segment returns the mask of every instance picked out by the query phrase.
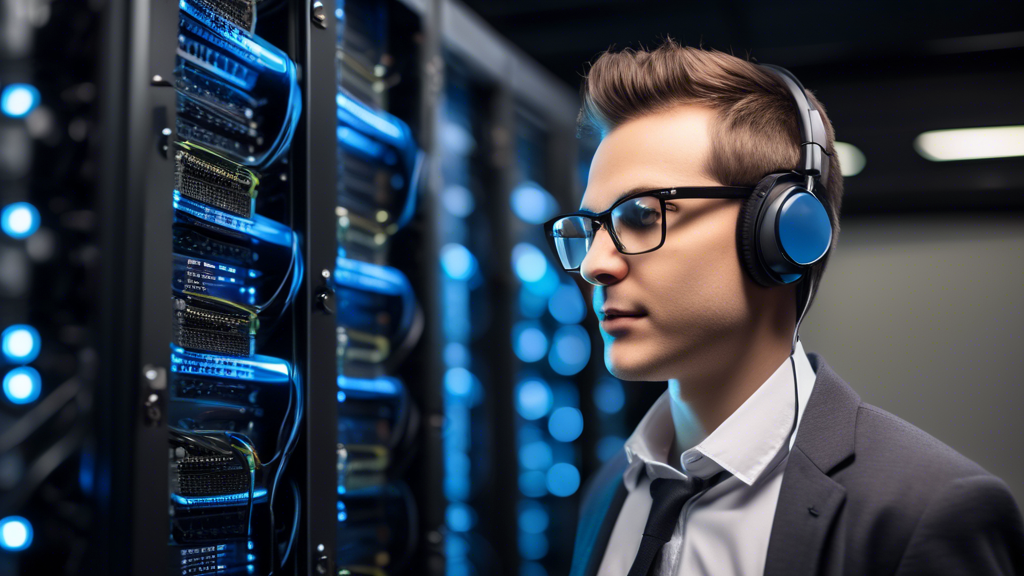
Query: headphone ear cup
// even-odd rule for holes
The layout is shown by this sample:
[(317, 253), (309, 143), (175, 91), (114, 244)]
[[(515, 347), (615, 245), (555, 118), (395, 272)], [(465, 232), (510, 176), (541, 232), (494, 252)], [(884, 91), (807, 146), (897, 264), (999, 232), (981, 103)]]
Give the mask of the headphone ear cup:
[(741, 209), (740, 220), (737, 228), (739, 237), (739, 252), (744, 267), (753, 280), (758, 284), (765, 287), (777, 286), (782, 284), (769, 275), (760, 261), (757, 254), (757, 219), (762, 207), (774, 186), (780, 174), (771, 174), (759, 181), (750, 197), (745, 201)]

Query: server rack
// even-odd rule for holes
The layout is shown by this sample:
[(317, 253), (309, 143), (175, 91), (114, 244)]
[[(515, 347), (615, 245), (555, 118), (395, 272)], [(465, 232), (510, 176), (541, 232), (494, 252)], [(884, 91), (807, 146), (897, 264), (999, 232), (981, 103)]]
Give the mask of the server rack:
[[(343, 222), (381, 213), (360, 214), (329, 191), (356, 187), (349, 173), (338, 173), (347, 156), (338, 152), (342, 128), (382, 145), (374, 132), (389, 106), (419, 113), (417, 93), (398, 90), (394, 104), (373, 98), (376, 86), (343, 104), (341, 95), (357, 91), (350, 78), (328, 72), (364, 55), (340, 33), (352, 27), (350, 42), (373, 13), (345, 19), (345, 11), (358, 12), (355, 4), (325, 7), (320, 3), (259, 1), (256, 25), (208, 15), (227, 6), (187, 1), (124, 3), (111, 21), (128, 23), (118, 41), (132, 47), (128, 62), (110, 62), (112, 73), (132, 72), (116, 95), (130, 114), (111, 121), (111, 132), (122, 137), (119, 153), (136, 155), (126, 175), (111, 161), (110, 175), (128, 180), (110, 187), (146, 190), (122, 210), (130, 226), (107, 244), (112, 255), (118, 246), (134, 247), (127, 257), (146, 269), (137, 300), (113, 303), (105, 313), (121, 320), (121, 330), (112, 330), (107, 348), (141, 360), (111, 365), (111, 381), (141, 382), (141, 389), (126, 384), (108, 398), (138, 397), (138, 404), (121, 416), (135, 434), (120, 445), (134, 454), (130, 466), (110, 478), (132, 495), (131, 504), (112, 516), (111, 525), (133, 526), (131, 563), (120, 568), (149, 574), (161, 564), (173, 574), (236, 569), (251, 573), (333, 572), (349, 531), (343, 529), (338, 436), (356, 417), (338, 409), (346, 390), (339, 389), (338, 338), (342, 318), (376, 321), (370, 311), (343, 316), (365, 304), (345, 281), (375, 265), (361, 287), (372, 286), (384, 262), (338, 256)], [(241, 334), (211, 339), (206, 331), (212, 313), (242, 310), (258, 308)], [(283, 72), (286, 89), (236, 69), (249, 56), (267, 61), (260, 72)], [(239, 175), (250, 193), (258, 181), (256, 201), (225, 200), (225, 177), (238, 187)], [(173, 327), (160, 318), (165, 286), (173, 284), (177, 309)], [(346, 373), (346, 384), (385, 384), (384, 374)], [(411, 168), (422, 155), (415, 150), (401, 172), (406, 189), (416, 176)], [(403, 6), (366, 3), (381, 16), (394, 14)], [(390, 564), (386, 554), (372, 554), (367, 570)], [(275, 487), (292, 486), (278, 495), (276, 522), (269, 512)], [(239, 453), (251, 456), (248, 477), (239, 470)], [(278, 133), (251, 137), (262, 121)], [(416, 61), (405, 72), (407, 85), (415, 83)], [(167, 471), (168, 438), (174, 439), (170, 475)], [(359, 392), (373, 392), (348, 386), (348, 406)], [(421, 531), (418, 521), (405, 531), (413, 537)], [(374, 512), (364, 501), (347, 505)], [(285, 305), (269, 306), (282, 293)], [(419, 429), (413, 408), (409, 426)], [(284, 121), (268, 120), (284, 112)]]
[(398, 574), (432, 568), (436, 574), (444, 563), (436, 537), (443, 509), (438, 501), (439, 466), (436, 461), (422, 458), (431, 452), (425, 445), (436, 441), (437, 418), (432, 406), (437, 395), (436, 356), (424, 329), (435, 311), (422, 297), (432, 284), (430, 246), (422, 242), (433, 213), (423, 210), (423, 167), (428, 158), (423, 141), (421, 60), (427, 51), (424, 16), (397, 2), (349, 0), (336, 3), (336, 52), (337, 178), (334, 210), (337, 233), (335, 278), (337, 313), (337, 380), (336, 482), (337, 522), (334, 560), (339, 574)]
[[(104, 41), (81, 58), (98, 54), (94, 133), (95, 197), (80, 196), (95, 212), (98, 265), (88, 274), (96, 288), (81, 309), (90, 311), (97, 362), (92, 437), (75, 453), (92, 489), (80, 498), (93, 515), (78, 573), (131, 574), (281, 573), (399, 574), (414, 570), (431, 574), (518, 573), (516, 421), (508, 409), (513, 400), (512, 313), (495, 305), (518, 293), (511, 260), (508, 196), (520, 181), (514, 144), (519, 107), (530, 106), (550, 128), (539, 145), (554, 159), (546, 183), (560, 200), (571, 195), (573, 97), (457, 3), (444, 1), (110, 0), (90, 23)], [(478, 147), (474, 182), (462, 182), (479, 207), (470, 228), (491, 246), (465, 241), (479, 254), (487, 298), (473, 305), (475, 369), (463, 372), (442, 321), (453, 293), (445, 267), (451, 222), (442, 219), (457, 170), (446, 172), (444, 105), (460, 81), (477, 87), (464, 103)], [(468, 392), (472, 404), (463, 444), (470, 498), (449, 491), (456, 465), (450, 460), (459, 397)], [(24, 555), (1, 557), (15, 574), (31, 565)], [(475, 552), (459, 561), (460, 541)]]
[[(297, 505), (312, 493), (287, 462), (295, 447), (309, 386), (307, 347), (309, 284), (303, 274), (310, 255), (300, 252), (300, 236), (307, 233), (302, 191), (308, 185), (303, 154), (308, 131), (298, 123), (300, 109), (308, 108), (306, 79), (300, 87), (296, 59), (301, 14), (284, 2), (261, 2), (258, 8), (275, 18), (257, 26), (244, 3), (216, 5), (203, 2), (112, 2), (107, 13), (110, 43), (106, 89), (106, 210), (125, 226), (108, 228), (104, 254), (111, 269), (121, 264), (129, 285), (128, 297), (109, 301), (102, 314), (110, 328), (104, 337), (107, 417), (100, 434), (111, 446), (105, 471), (113, 493), (99, 548), (107, 551), (106, 573), (206, 573), (213, 570), (269, 573), (272, 566), (289, 572), (311, 560), (296, 545), (298, 522), (314, 520)], [(279, 505), (276, 524), (269, 508), (279, 486), (288, 506)], [(281, 524), (291, 529), (281, 530), (281, 547), (273, 544)]]
[[(457, 498), (459, 465), (446, 468), (446, 493), (449, 497), (448, 574), (561, 574), (569, 569), (578, 485), (555, 496), (547, 488), (548, 465), (522, 466), (524, 445), (548, 442), (531, 436), (550, 415), (550, 409), (524, 419), (518, 401), (532, 372), (549, 370), (547, 355), (524, 360), (515, 353), (521, 337), (522, 303), (531, 296), (546, 310), (550, 294), (533, 294), (527, 285), (535, 283), (534, 272), (546, 268), (546, 281), (562, 282), (544, 254), (537, 218), (578, 203), (579, 192), (574, 174), (576, 151), (574, 123), (577, 109), (576, 96), (493, 33), (478, 18), (455, 2), (442, 2), (440, 15), (446, 80), (436, 134), (440, 181), (436, 190), (443, 204), (453, 205), (463, 216), (445, 227), (450, 250), (441, 252), (443, 275), (466, 286), (471, 323), (463, 342), (445, 333), (446, 393), (449, 420), (444, 453), (449, 464), (462, 447), (469, 458), (467, 498)], [(564, 448), (552, 477), (561, 469), (580, 466), (577, 448), (555, 440)], [(468, 169), (459, 174), (459, 142), (467, 140), (475, 144)], [(466, 187), (476, 209), (458, 209)], [(451, 417), (464, 419), (470, 428), (460, 433)], [(540, 475), (542, 486), (530, 481)], [(451, 295), (441, 301), (451, 306)]]

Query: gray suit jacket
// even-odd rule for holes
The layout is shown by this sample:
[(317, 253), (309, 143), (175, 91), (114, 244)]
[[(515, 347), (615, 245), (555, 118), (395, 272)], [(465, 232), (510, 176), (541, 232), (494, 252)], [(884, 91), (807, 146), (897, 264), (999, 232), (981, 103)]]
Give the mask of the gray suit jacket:
[[(824, 574), (877, 575), (941, 574), (945, 575), (1024, 574), (1024, 528), (1019, 508), (1004, 482), (928, 434), (893, 415), (863, 402), (817, 353), (807, 354), (817, 376), (785, 470), (770, 536), (764, 573), (771, 576)], [(627, 462), (623, 451), (588, 479), (583, 491), (571, 576), (595, 576), (626, 494), (622, 478)]]

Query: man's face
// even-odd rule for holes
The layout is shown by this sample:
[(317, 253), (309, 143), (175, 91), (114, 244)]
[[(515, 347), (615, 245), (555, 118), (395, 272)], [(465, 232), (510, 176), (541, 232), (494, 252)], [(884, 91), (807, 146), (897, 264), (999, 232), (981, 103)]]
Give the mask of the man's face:
[[(633, 381), (657, 381), (678, 378), (708, 362), (721, 362), (698, 352), (712, 349), (725, 338), (733, 340), (751, 325), (758, 298), (767, 292), (753, 283), (743, 271), (737, 249), (736, 232), (742, 199), (680, 199), (667, 201), (665, 243), (658, 251), (628, 256), (617, 251), (606, 229), (599, 230), (580, 269), (583, 279), (594, 285), (592, 306), (600, 319), (602, 308), (644, 314), (639, 318), (600, 323), (607, 368), (615, 377)], [(581, 208), (595, 213), (605, 211), (629, 190), (722, 185), (701, 172), (710, 145), (708, 127), (715, 113), (703, 107), (682, 106), (629, 121), (604, 136), (595, 154)]]

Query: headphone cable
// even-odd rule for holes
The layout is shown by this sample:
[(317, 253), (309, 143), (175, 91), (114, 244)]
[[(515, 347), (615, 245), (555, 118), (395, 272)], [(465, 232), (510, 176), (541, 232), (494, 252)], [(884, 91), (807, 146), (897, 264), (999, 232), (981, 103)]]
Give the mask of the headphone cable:
[[(798, 333), (803, 319), (808, 309), (812, 296), (813, 287), (808, 285), (808, 295), (805, 302), (803, 310), (797, 320), (792, 341), (790, 358), (793, 372), (794, 392), (794, 417), (790, 432), (787, 439), (791, 449), (795, 441), (795, 433), (799, 416), (799, 389), (794, 357), (795, 353), (795, 346), (799, 339)], [(806, 282), (811, 283), (813, 278), (808, 277)]]

